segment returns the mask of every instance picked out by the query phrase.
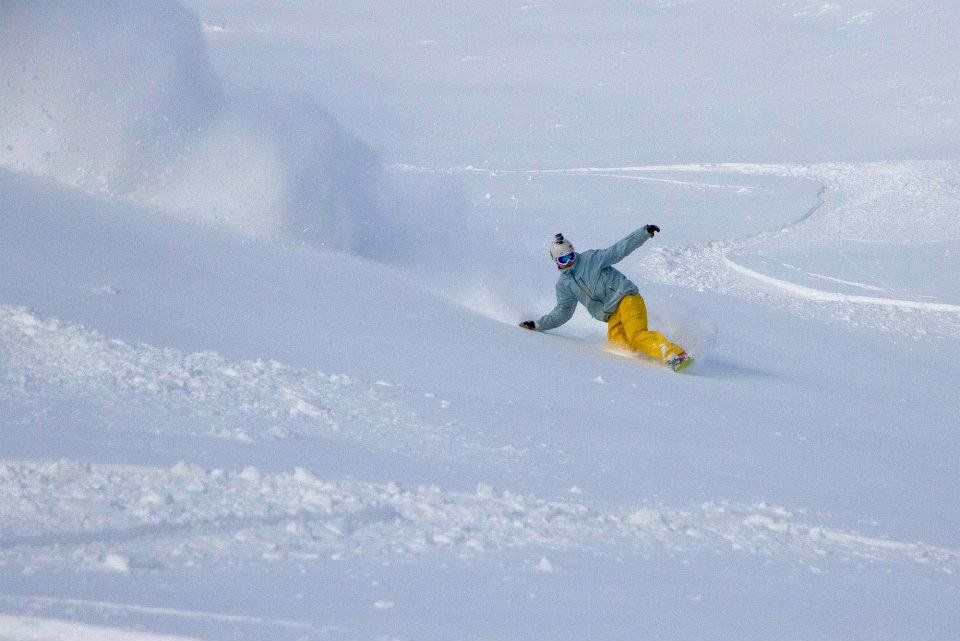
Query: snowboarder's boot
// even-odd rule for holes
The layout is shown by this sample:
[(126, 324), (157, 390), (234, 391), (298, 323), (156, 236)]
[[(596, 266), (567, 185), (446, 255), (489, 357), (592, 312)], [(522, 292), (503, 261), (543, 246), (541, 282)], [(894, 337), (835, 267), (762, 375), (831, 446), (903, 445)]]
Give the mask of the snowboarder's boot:
[(694, 363), (694, 360), (685, 351), (672, 357), (667, 360), (667, 365), (676, 372), (680, 372)]

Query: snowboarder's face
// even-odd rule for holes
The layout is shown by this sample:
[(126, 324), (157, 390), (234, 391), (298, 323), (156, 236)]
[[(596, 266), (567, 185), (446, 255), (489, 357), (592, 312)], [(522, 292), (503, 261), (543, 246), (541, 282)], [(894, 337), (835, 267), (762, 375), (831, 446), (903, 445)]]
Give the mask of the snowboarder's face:
[(559, 257), (556, 260), (557, 267), (560, 269), (565, 269), (569, 267), (574, 263), (576, 256), (576, 252), (571, 252), (567, 254)]

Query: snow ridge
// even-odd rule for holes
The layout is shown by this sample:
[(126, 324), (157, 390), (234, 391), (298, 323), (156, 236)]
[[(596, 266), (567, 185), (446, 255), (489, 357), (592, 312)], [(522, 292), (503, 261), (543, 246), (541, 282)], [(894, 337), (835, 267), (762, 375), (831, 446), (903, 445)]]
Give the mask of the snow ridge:
[[(44, 319), (24, 308), (0, 305), (0, 367), (8, 380), (25, 392), (42, 395), (61, 388), (75, 394), (108, 398), (113, 401), (155, 406), (165, 411), (185, 412), (199, 420), (184, 421), (185, 425), (204, 426), (204, 435), (248, 442), (293, 438), (316, 438), (353, 441), (402, 454), (445, 460), (460, 460), (490, 449), (461, 439), (447, 427), (430, 425), (400, 403), (384, 397), (373, 387), (343, 375), (297, 370), (274, 360), (230, 361), (211, 351), (185, 354), (177, 350), (108, 339), (89, 329)], [(490, 450), (498, 459), (522, 454)]]
[(167, 468), (83, 464), (66, 460), (48, 462), (9, 460), (0, 463), (0, 562), (32, 567), (63, 563), (118, 573), (201, 562), (236, 563), (254, 560), (301, 560), (348, 555), (372, 555), (400, 559), (445, 549), (464, 560), (496, 548), (530, 548), (535, 551), (577, 548), (602, 556), (623, 552), (622, 542), (635, 551), (666, 550), (669, 554), (697, 550), (753, 554), (784, 559), (799, 566), (813, 568), (824, 558), (889, 565), (917, 564), (945, 574), (960, 572), (960, 551), (919, 543), (897, 541), (803, 522), (804, 513), (762, 503), (740, 504), (716, 501), (683, 508), (656, 506), (595, 506), (579, 501), (552, 501), (480, 484), (474, 493), (448, 492), (434, 485), (413, 487), (342, 480), (322, 480), (303, 468), (268, 475), (251, 466), (238, 471), (210, 470), (183, 463)]

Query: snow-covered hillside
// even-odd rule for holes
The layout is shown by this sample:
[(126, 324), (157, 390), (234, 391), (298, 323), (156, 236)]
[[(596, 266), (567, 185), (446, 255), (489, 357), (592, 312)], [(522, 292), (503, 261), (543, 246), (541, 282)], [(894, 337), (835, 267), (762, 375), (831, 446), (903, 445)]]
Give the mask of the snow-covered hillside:
[[(345, 4), (167, 1), (143, 5), (99, 0), (85, 4), (8, 2), (0, 10), (0, 374), (0, 639), (210, 639), (951, 638), (960, 634), (960, 375), (960, 108), (955, 48), (960, 16), (950, 2), (740, 2)], [(682, 375), (606, 347), (605, 327), (581, 310), (559, 331), (532, 334), (515, 326), (552, 308), (555, 273), (545, 245), (560, 230), (580, 249), (605, 246), (649, 221), (664, 231), (619, 265), (641, 288), (654, 325), (695, 353), (698, 363)]]

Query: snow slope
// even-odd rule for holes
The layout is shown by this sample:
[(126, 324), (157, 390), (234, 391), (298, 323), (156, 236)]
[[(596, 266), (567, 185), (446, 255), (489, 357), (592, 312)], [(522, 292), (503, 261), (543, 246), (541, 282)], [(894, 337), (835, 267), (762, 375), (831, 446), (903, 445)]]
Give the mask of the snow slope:
[[(951, 638), (960, 631), (960, 509), (960, 404), (955, 393), (960, 352), (958, 108), (949, 67), (958, 24), (949, 4), (793, 3), (648, 2), (581, 9), (577, 4), (410, 7), (199, 2), (142, 9), (106, 1), (82, 12), (63, 5), (12, 3), (1, 9), (6, 82), (0, 165), (0, 639), (645, 638)], [(524, 333), (515, 324), (550, 309), (555, 270), (546, 258), (545, 242), (560, 229), (581, 249), (604, 245), (648, 221), (665, 230), (620, 265), (639, 283), (655, 326), (696, 352), (698, 365), (683, 376), (604, 347), (604, 328), (582, 312), (556, 333)], [(135, 143), (140, 115), (163, 126), (144, 151)], [(50, 24), (74, 23), (77, 42), (59, 43)], [(64, 132), (45, 124), (53, 113), (78, 116)], [(139, 74), (111, 65), (135, 51)], [(170, 37), (133, 37), (163, 27)]]

